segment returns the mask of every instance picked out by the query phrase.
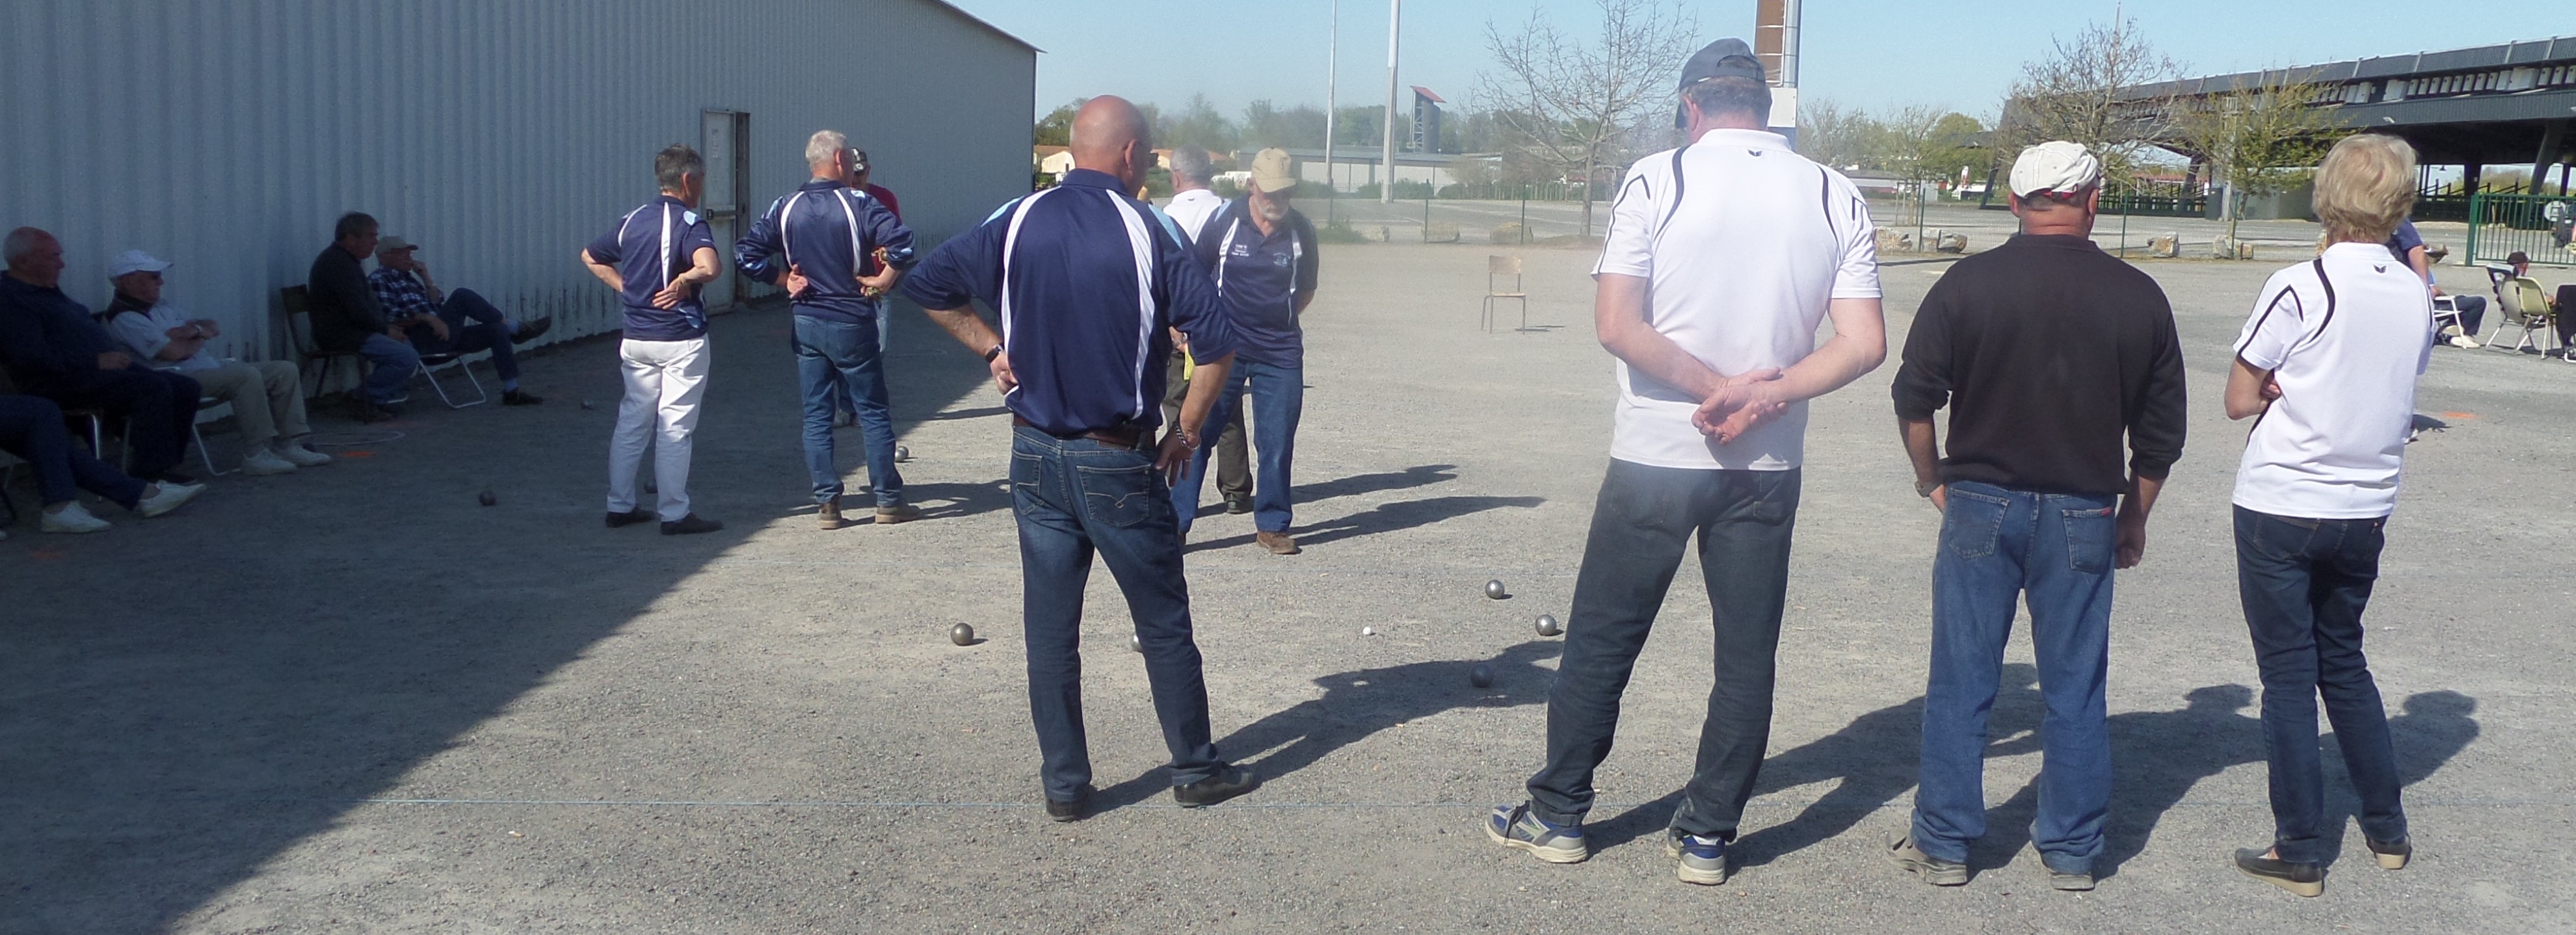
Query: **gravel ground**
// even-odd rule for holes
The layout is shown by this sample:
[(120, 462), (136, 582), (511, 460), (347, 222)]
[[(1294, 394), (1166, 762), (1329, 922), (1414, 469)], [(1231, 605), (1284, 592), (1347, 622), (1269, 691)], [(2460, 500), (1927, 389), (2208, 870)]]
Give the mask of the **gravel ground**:
[[(1716, 922), (1782, 931), (2569, 931), (2576, 760), (2566, 733), (2576, 439), (2576, 366), (2498, 352), (2438, 350), (2418, 408), (2446, 425), (2416, 443), (2373, 614), (2372, 654), (2395, 719), (2420, 859), (2402, 874), (2377, 871), (2348, 831), (2325, 898), (2303, 901), (2236, 876), (2225, 855), (2269, 835), (2252, 661), (2235, 601), (2226, 505), (2240, 432), (2217, 409), (2226, 347), (2270, 264), (2150, 263), (2178, 307), (2193, 379), (2195, 434), (2155, 520), (2147, 565), (2122, 575), (2110, 690), (2119, 786), (2099, 891), (2048, 892), (2026, 842), (2038, 701), (2026, 687), (2000, 700), (1988, 777), (1994, 819), (1968, 887), (1936, 891), (1892, 870), (1876, 854), (1910, 802), (1936, 516), (1913, 496), (1885, 396), (1892, 365), (1815, 405), (1770, 764), (1737, 850), (1748, 866), (1721, 889), (1680, 885), (1655, 838), (1688, 771), (1707, 679), (1707, 607), (1694, 575), (1681, 575), (1633, 685), (1586, 865), (1545, 866), (1486, 843), (1474, 823), (1538, 765), (1544, 691), (1560, 642), (1532, 634), (1537, 613), (1564, 614), (1608, 441), (1609, 363), (1588, 328), (1588, 253), (1530, 250), (1531, 332), (1478, 330), (1485, 247), (1328, 247), (1323, 296), (1309, 313), (1309, 394), (1297, 475), (1302, 556), (1273, 557), (1252, 546), (1248, 516), (1204, 518), (1189, 560), (1221, 747), (1268, 778), (1261, 791), (1214, 810), (1182, 812), (1161, 791), (1161, 744), (1109, 576), (1093, 579), (1088, 715), (1106, 813), (1068, 827), (1043, 821), (1022, 686), (1016, 553), (1003, 482), (1008, 424), (974, 360), (911, 317), (890, 363), (911, 488), (929, 522), (818, 532), (805, 504), (784, 311), (722, 317), (694, 492), (726, 531), (688, 539), (600, 527), (600, 465), (618, 386), (609, 343), (581, 342), (529, 362), (539, 410), (422, 406), (341, 463), (280, 478), (227, 477), (181, 514), (75, 539), (12, 526), (0, 562), (0, 932), (1566, 931), (1569, 926), (1674, 930)], [(1895, 339), (1941, 263), (1887, 268)], [(1498, 669), (1490, 690), (1468, 685), (1476, 663)], [(958, 621), (986, 642), (950, 646)]]

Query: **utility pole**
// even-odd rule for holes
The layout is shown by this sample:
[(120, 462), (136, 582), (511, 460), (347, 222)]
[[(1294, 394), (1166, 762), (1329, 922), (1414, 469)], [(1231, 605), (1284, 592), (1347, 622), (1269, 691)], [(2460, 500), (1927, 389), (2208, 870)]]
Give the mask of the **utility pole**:
[(1396, 163), (1397, 75), (1401, 14), (1401, 0), (1390, 0), (1390, 23), (1385, 122), (1385, 135), (1383, 141), (1381, 184), (1381, 203), (1391, 203)]
[(1337, 54), (1338, 50), (1338, 0), (1332, 0), (1328, 41), (1327, 118), (1326, 132), (1323, 144), (1327, 188), (1329, 193), (1337, 194), (1338, 190), (1334, 182), (1333, 150), (1337, 116), (1336, 109)]

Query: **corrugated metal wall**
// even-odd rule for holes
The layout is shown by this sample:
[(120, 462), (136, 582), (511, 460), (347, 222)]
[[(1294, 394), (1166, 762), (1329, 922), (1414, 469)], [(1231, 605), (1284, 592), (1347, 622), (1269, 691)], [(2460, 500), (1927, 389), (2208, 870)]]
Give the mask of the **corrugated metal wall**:
[(748, 111), (752, 200), (760, 206), (808, 177), (800, 152), (813, 129), (840, 129), (872, 153), (876, 181), (900, 195), (907, 222), (933, 241), (968, 226), (1027, 187), (1035, 51), (938, 4), (921, 0), (744, 0), (720, 5), (659, 0), (8, 0), (0, 10), (0, 230), (27, 224), (55, 232), (67, 250), (66, 292), (96, 308), (109, 296), (104, 264), (116, 250), (141, 247), (172, 261), (167, 299), (226, 324), (229, 356), (283, 357), (283, 334), (272, 322), (278, 288), (301, 283), (339, 213), (364, 209), (413, 242), (442, 287), (472, 287), (514, 314), (558, 316), (553, 340), (617, 328), (613, 297), (578, 265), (576, 252), (626, 210), (652, 197), (651, 154), (673, 141), (698, 146), (704, 109)]

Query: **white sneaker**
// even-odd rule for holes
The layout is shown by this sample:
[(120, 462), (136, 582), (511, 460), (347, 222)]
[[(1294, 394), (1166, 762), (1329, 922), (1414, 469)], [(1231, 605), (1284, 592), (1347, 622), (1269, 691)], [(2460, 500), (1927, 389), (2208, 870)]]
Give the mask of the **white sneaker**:
[(92, 515), (78, 501), (63, 504), (60, 508), (42, 511), (41, 528), (45, 533), (92, 533), (110, 529), (110, 524)]
[(136, 512), (148, 519), (168, 513), (191, 500), (203, 492), (206, 488), (201, 484), (184, 484), (156, 483), (148, 487), (135, 508)]
[(255, 476), (267, 476), (288, 473), (298, 470), (296, 465), (264, 447), (252, 451), (245, 456), (241, 469), (244, 473)]
[(276, 450), (277, 455), (286, 461), (300, 467), (311, 467), (330, 463), (334, 460), (333, 456), (317, 452), (300, 443), (289, 443), (279, 446)]
[(2456, 347), (2471, 349), (2478, 348), (2482, 346), (2478, 341), (2464, 335), (2458, 335), (2450, 338), (2450, 343)]

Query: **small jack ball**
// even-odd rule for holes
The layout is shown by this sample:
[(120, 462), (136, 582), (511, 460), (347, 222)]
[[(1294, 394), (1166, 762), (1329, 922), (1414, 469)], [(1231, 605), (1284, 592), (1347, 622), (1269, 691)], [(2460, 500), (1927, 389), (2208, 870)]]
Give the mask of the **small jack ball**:
[(1485, 593), (1487, 597), (1498, 600), (1506, 598), (1508, 594), (1503, 583), (1498, 579), (1488, 580), (1485, 589)]
[(1140, 637), (1131, 633), (1130, 640), (1130, 647), (1132, 651), (1141, 654), (1144, 652)]
[(497, 501), (497, 497), (491, 490), (484, 490), (478, 494), (478, 502), (483, 506), (488, 507), (496, 505)]
[(1563, 629), (1558, 620), (1550, 614), (1542, 614), (1537, 618), (1535, 626), (1537, 634), (1543, 637), (1553, 637), (1561, 634)]
[(1376, 635), (1376, 632), (1373, 627), (1363, 627), (1361, 633), (1362, 636), (1366, 637)]
[(1490, 665), (1476, 665), (1471, 671), (1470, 676), (1471, 685), (1478, 688), (1486, 688), (1492, 686), (1494, 675)]
[(975, 634), (971, 625), (964, 623), (958, 623), (951, 628), (949, 636), (953, 644), (960, 646), (972, 645), (975, 641)]

